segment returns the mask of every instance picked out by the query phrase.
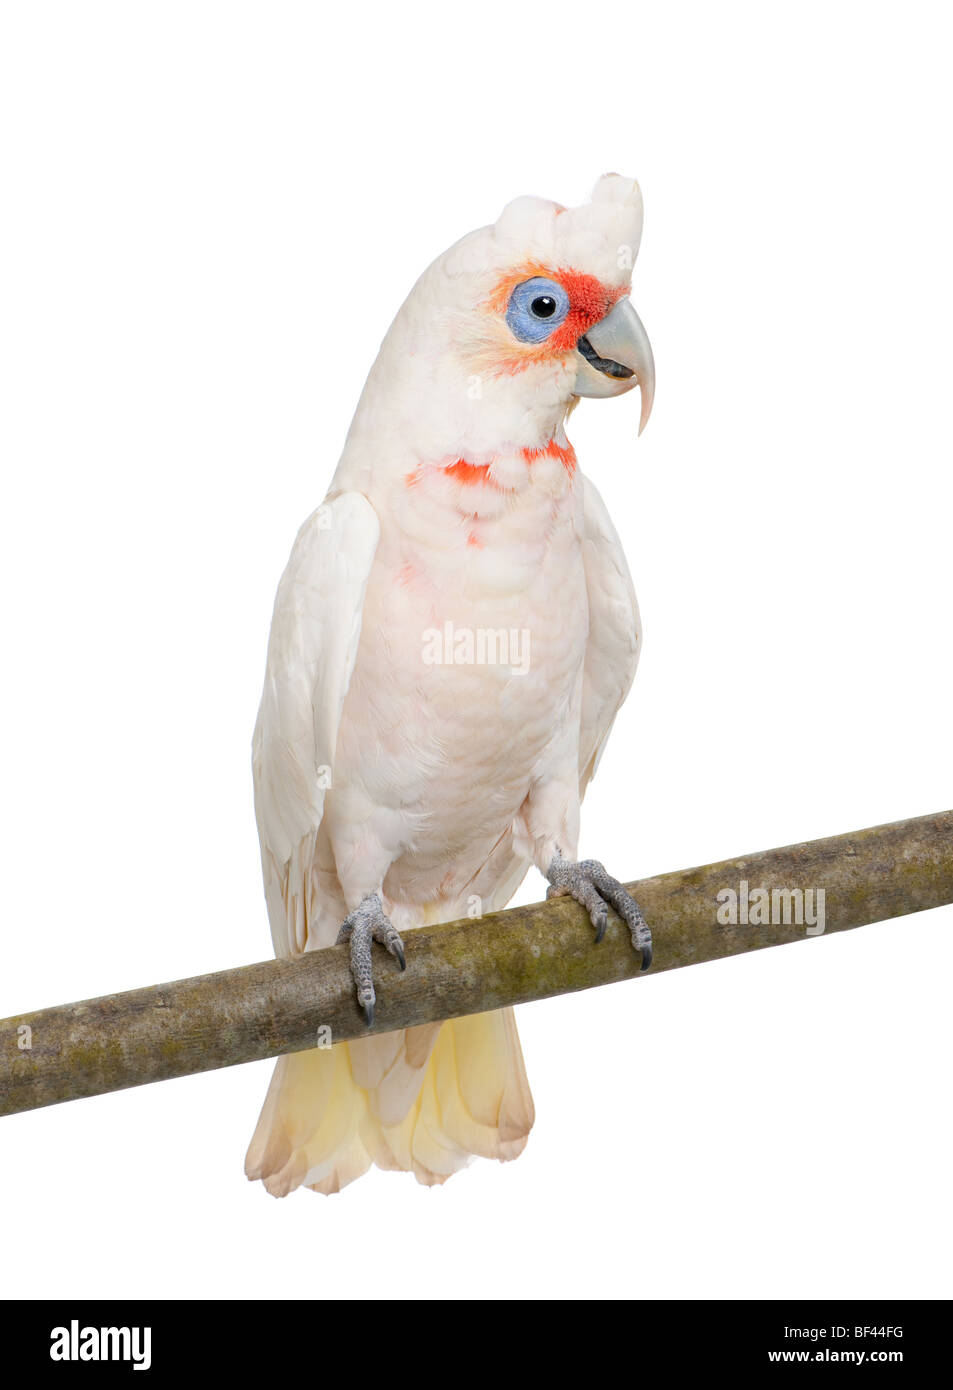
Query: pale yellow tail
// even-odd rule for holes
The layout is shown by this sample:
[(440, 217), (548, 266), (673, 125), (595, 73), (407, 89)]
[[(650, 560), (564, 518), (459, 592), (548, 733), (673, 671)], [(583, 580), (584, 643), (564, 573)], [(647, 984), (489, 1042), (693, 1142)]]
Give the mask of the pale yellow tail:
[(270, 1194), (283, 1197), (302, 1184), (322, 1193), (335, 1193), (375, 1164), (384, 1169), (412, 1171), (421, 1184), (440, 1184), (476, 1156), (508, 1160), (521, 1154), (535, 1117), (512, 1008), (284, 1056), (278, 1061), (244, 1166), (249, 1179), (261, 1179)]

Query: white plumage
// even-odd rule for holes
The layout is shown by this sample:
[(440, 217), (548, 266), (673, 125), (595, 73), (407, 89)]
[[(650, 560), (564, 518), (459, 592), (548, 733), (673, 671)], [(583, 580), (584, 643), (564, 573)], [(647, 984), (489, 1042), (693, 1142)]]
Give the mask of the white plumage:
[[(640, 642), (637, 605), (619, 539), (596, 489), (578, 473), (563, 423), (578, 394), (613, 394), (639, 383), (650, 405), (651, 381), (630, 376), (610, 392), (577, 352), (577, 328), (593, 337), (626, 290), (641, 231), (641, 200), (634, 182), (606, 175), (589, 204), (568, 211), (538, 199), (519, 199), (491, 226), (464, 238), (426, 271), (397, 315), (365, 386), (328, 498), (301, 528), (277, 594), (253, 754), (256, 810), (271, 931), (279, 956), (330, 946), (347, 914), (376, 891), (397, 931), (465, 915), (476, 897), (486, 912), (505, 905), (533, 862), (545, 872), (556, 852), (575, 860), (580, 801), (635, 672)], [(334, 1192), (371, 1166), (412, 1170), (423, 1183), (441, 1182), (476, 1155), (508, 1159), (519, 1154), (534, 1120), (512, 1010), (368, 1038), (279, 1060), (245, 1166), (277, 1196), (303, 1184)], [(516, 340), (503, 312), (507, 286), (546, 273), (568, 289), (567, 326), (541, 345)], [(426, 661), (424, 636), (449, 625), (455, 632), (528, 633), (529, 663)], [(589, 371), (599, 389), (579, 388)]]

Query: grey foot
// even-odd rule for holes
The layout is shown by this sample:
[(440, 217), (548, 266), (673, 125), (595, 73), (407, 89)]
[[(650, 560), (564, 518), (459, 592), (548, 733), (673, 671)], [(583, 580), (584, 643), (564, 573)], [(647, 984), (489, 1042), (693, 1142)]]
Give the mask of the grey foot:
[(601, 942), (606, 929), (608, 912), (607, 905), (611, 905), (629, 928), (633, 945), (641, 954), (641, 971), (647, 971), (652, 961), (652, 935), (638, 904), (617, 879), (613, 878), (599, 861), (591, 860), (572, 862), (557, 854), (550, 865), (547, 875), (550, 884), (546, 897), (570, 896), (587, 909), (596, 932), (596, 943)]
[(356, 986), (358, 1004), (362, 1008), (368, 1028), (374, 1023), (374, 1008), (376, 997), (373, 983), (371, 949), (373, 940), (383, 945), (397, 960), (402, 971), (406, 968), (404, 949), (400, 936), (384, 912), (380, 893), (374, 893), (366, 897), (347, 917), (339, 930), (336, 944), (350, 943), (350, 970)]

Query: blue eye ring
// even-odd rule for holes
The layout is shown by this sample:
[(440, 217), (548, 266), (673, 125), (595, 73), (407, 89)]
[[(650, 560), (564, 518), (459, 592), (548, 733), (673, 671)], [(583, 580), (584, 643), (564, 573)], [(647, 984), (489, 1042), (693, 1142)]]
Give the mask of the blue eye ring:
[(553, 331), (564, 322), (570, 307), (568, 294), (562, 286), (547, 277), (537, 276), (519, 284), (512, 291), (506, 313), (506, 322), (514, 336), (521, 342), (539, 344), (546, 340)]

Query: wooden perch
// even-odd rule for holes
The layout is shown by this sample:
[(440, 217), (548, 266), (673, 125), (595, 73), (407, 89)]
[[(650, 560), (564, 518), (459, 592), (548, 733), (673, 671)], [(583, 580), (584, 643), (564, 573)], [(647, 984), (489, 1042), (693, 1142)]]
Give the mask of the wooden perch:
[[(42, 1010), (0, 1021), (0, 1115), (307, 1049), (330, 1037), (335, 1043), (367, 1034), (349, 972), (345, 946)], [(628, 883), (655, 935), (655, 963), (647, 975), (811, 937), (806, 923), (796, 921), (797, 899), (782, 890), (823, 890), (826, 934), (953, 903), (953, 810)], [(587, 914), (571, 900), (562, 898), (414, 931), (406, 937), (407, 971), (401, 975), (393, 958), (376, 949), (377, 1033), (571, 992), (636, 977), (640, 963), (624, 926), (612, 915), (603, 943), (596, 946)], [(759, 887), (775, 893), (775, 925), (759, 924), (753, 896)], [(717, 898), (726, 889), (742, 895), (734, 923), (726, 921), (732, 905)], [(747, 883), (750, 902), (746, 924), (741, 883)]]

